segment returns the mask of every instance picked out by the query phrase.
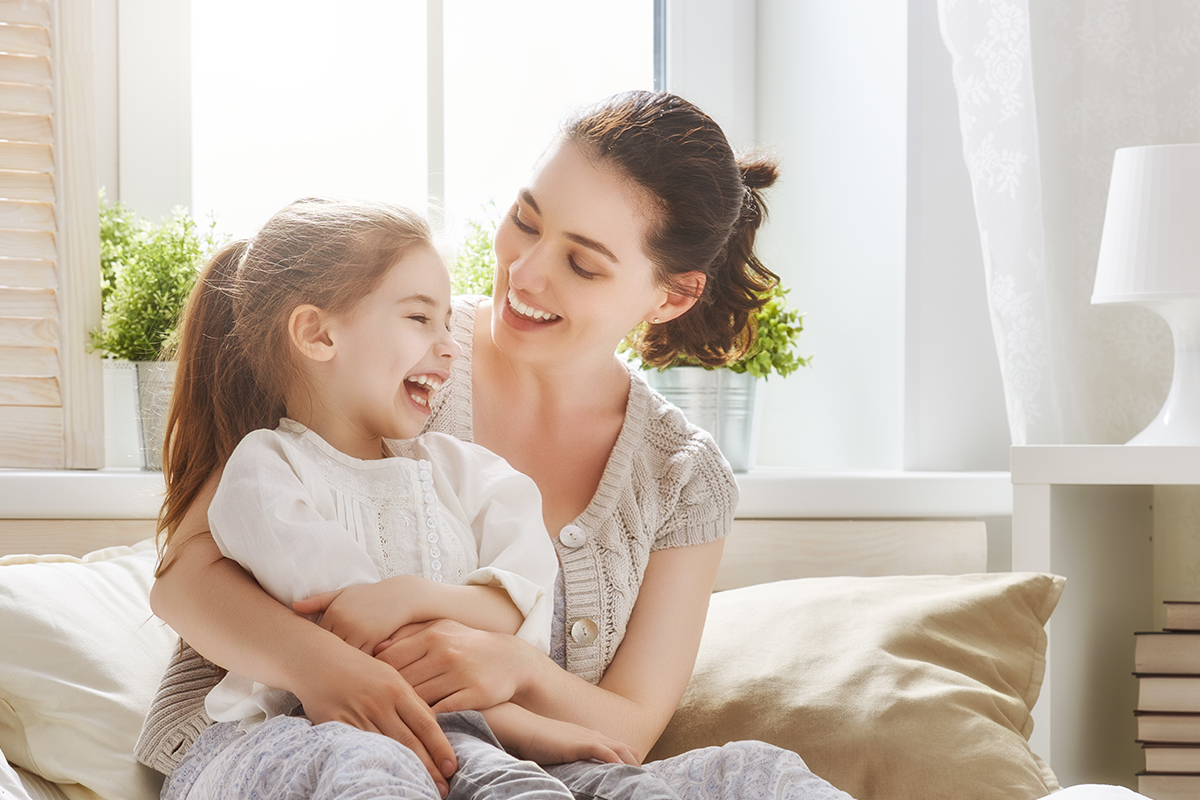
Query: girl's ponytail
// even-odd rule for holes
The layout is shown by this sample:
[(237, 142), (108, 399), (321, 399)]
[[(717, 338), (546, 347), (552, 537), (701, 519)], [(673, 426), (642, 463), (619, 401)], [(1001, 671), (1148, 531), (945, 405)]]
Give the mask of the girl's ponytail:
[(165, 548), (178, 524), (209, 478), (223, 463), (243, 436), (254, 428), (274, 426), (281, 407), (267, 408), (235, 336), (237, 318), (234, 282), (239, 266), (249, 247), (247, 240), (231, 242), (212, 257), (199, 276), (186, 305), (175, 349), (177, 367), (174, 388), (167, 420), (163, 459), (166, 495), (158, 520), (158, 532), (168, 531), (160, 547)]

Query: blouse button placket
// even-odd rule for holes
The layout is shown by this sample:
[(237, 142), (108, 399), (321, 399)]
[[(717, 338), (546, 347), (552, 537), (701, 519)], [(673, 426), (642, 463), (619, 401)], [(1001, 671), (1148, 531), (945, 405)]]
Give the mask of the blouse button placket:
[(420, 481), (420, 487), (423, 493), (422, 498), (425, 504), (425, 514), (422, 520), (427, 530), (426, 538), (430, 545), (429, 550), (431, 575), (431, 579), (436, 582), (443, 582), (443, 577), (440, 572), (442, 565), (439, 559), (441, 552), (438, 546), (439, 540), (437, 521), (437, 512), (435, 507), (436, 497), (433, 491), (433, 487), (430, 462), (423, 459), (418, 462), (418, 477)]

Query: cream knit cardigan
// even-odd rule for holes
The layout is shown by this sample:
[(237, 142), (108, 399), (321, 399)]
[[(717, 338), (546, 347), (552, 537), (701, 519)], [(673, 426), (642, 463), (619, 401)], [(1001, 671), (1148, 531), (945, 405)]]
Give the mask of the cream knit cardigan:
[[(681, 413), (631, 370), (631, 386), (624, 423), (593, 500), (573, 522), (583, 533), (569, 537), (572, 547), (552, 531), (564, 576), (567, 656), (567, 670), (593, 683), (599, 682), (624, 636), (650, 553), (656, 549), (705, 543), (728, 535), (739, 495), (731, 470), (708, 434), (687, 422)], [(139, 762), (169, 775), (199, 734), (213, 722), (204, 711), (204, 698), (220, 677), (216, 670), (184, 642), (163, 678), (134, 751)], [(436, 396), (427, 430), (447, 433), (472, 442), (472, 350), (475, 313), (481, 297), (456, 298), (451, 331), (463, 350), (452, 369), (451, 378)], [(597, 636), (572, 637), (576, 623), (594, 623)]]
[[(648, 386), (640, 374), (630, 370), (631, 385), (624, 423), (594, 498), (573, 523), (583, 530), (583, 544), (571, 547), (552, 530), (564, 577), (567, 656), (567, 670), (597, 684), (624, 637), (650, 553), (661, 548), (701, 544), (725, 537), (730, 532), (739, 494), (733, 474), (708, 433), (687, 422), (681, 412)], [(451, 378), (434, 399), (432, 418), (425, 428), (472, 442), (472, 350), (475, 313), (482, 296), (456, 298), (451, 326), (462, 353), (451, 369)], [(576, 642), (570, 631), (579, 621), (594, 621), (599, 633), (591, 643)]]

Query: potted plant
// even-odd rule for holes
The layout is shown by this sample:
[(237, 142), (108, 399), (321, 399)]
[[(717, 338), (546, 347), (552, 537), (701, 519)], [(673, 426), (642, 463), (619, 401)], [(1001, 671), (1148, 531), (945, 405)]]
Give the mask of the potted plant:
[(205, 260), (222, 241), (215, 232), (215, 221), (202, 228), (181, 207), (156, 225), (119, 202), (110, 204), (100, 192), (100, 222), (103, 313), (101, 327), (91, 333), (92, 347), (107, 354), (106, 367), (133, 371), (136, 386), (138, 430), (143, 467), (160, 470), (163, 428), (174, 376), (174, 362), (169, 359), (178, 319)]
[(740, 359), (720, 368), (705, 367), (690, 359), (681, 357), (666, 367), (656, 368), (643, 364), (649, 383), (682, 411), (691, 422), (708, 431), (735, 471), (745, 471), (753, 466), (759, 436), (762, 407), (761, 383), (773, 374), (785, 376), (810, 363), (810, 358), (798, 355), (796, 349), (803, 326), (803, 314), (787, 307), (786, 296), (790, 290), (776, 284), (767, 294), (767, 301), (755, 316), (756, 336), (750, 350)]

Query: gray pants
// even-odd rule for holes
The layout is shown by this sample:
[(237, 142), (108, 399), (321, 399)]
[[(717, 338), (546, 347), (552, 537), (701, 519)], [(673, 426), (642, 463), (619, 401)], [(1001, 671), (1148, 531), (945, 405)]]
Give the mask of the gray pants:
[[(411, 751), (389, 738), (336, 723), (313, 724), (303, 717), (276, 717), (249, 732), (238, 731), (236, 723), (220, 723), (205, 730), (163, 786), (162, 800), (225, 800), (229, 798), (295, 800), (363, 800), (378, 798), (440, 798), (423, 764)], [(544, 769), (505, 753), (478, 712), (458, 712), (437, 717), (458, 758), (459, 769), (450, 782), (449, 800), (473, 800), (477, 798), (533, 798), (554, 800), (679, 800), (660, 779), (634, 766), (582, 762)]]

